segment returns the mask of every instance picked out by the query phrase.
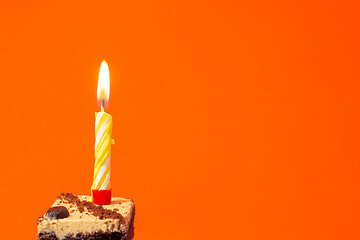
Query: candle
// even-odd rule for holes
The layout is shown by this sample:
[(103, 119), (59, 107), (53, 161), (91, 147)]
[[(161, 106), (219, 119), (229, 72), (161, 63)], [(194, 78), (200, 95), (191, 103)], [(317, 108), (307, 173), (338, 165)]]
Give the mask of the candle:
[(101, 112), (95, 112), (95, 160), (94, 175), (92, 189), (93, 202), (100, 205), (106, 205), (111, 203), (111, 193), (110, 174), (111, 166), (110, 162), (111, 154), (111, 148), (112, 140), (111, 136), (112, 130), (112, 116), (104, 111), (107, 106), (109, 98), (110, 91), (109, 82), (109, 71), (107, 63), (104, 60), (101, 65), (100, 69), (97, 93), (97, 98), (99, 103), (101, 107)]

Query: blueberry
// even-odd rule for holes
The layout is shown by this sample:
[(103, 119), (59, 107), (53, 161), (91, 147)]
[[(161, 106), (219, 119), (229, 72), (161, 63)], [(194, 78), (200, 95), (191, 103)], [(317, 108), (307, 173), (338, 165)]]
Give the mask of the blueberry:
[(52, 207), (46, 212), (45, 217), (51, 220), (61, 219), (69, 217), (69, 213), (66, 207), (62, 206), (55, 206), (57, 207)]

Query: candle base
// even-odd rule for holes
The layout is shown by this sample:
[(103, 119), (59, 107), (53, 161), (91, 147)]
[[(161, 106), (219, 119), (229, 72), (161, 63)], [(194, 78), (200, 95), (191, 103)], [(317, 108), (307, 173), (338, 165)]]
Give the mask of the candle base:
[(109, 205), (111, 202), (111, 195), (112, 193), (111, 189), (107, 190), (94, 190), (93, 188), (92, 193), (93, 199), (93, 203), (97, 204), (98, 205)]

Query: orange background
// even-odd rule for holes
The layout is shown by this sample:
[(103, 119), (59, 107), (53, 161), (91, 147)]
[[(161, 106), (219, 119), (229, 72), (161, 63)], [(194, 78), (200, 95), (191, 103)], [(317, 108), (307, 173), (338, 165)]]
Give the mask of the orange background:
[(0, 224), (2, 239), (36, 239), (36, 221), (48, 208), (60, 192), (89, 194), (92, 181), (94, 158), (94, 112), (99, 110), (96, 100), (97, 77), (101, 61), (106, 59), (110, 67), (111, 97), (108, 111), (113, 117), (113, 137), (116, 142), (112, 150), (112, 183), (114, 195), (134, 199), (137, 206), (135, 239), (158, 240), (211, 239), (360, 239), (359, 119), (360, 37), (359, 1), (311, 1), (62, 1), (0, 1), (0, 23), (1, 125)]

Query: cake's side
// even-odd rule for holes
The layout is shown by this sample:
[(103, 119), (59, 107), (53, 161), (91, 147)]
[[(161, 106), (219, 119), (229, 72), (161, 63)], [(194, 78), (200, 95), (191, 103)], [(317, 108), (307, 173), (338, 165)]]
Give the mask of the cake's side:
[(135, 210), (135, 206), (133, 203), (130, 216), (130, 221), (129, 221), (130, 223), (126, 232), (126, 240), (132, 240), (134, 236), (134, 226)]
[(62, 206), (67, 208), (69, 212), (69, 215), (63, 214), (64, 218), (51, 220), (51, 218), (58, 215), (53, 213), (40, 217), (38, 221), (38, 240), (58, 240), (85, 239), (100, 240), (104, 239), (111, 240), (129, 240), (133, 239), (134, 233), (134, 226), (135, 206), (132, 200), (121, 198), (112, 198), (112, 203), (109, 205), (99, 206), (92, 203), (89, 196), (78, 196), (70, 194), (61, 194), (52, 206), (52, 209), (59, 210), (58, 206)]
[[(133, 238), (127, 238), (125, 234), (120, 232), (94, 232), (90, 233), (86, 233), (68, 234), (62, 238), (60, 239), (67, 240), (117, 240), (130, 240)], [(38, 236), (38, 240), (58, 240), (57, 236), (53, 233), (39, 233)]]

